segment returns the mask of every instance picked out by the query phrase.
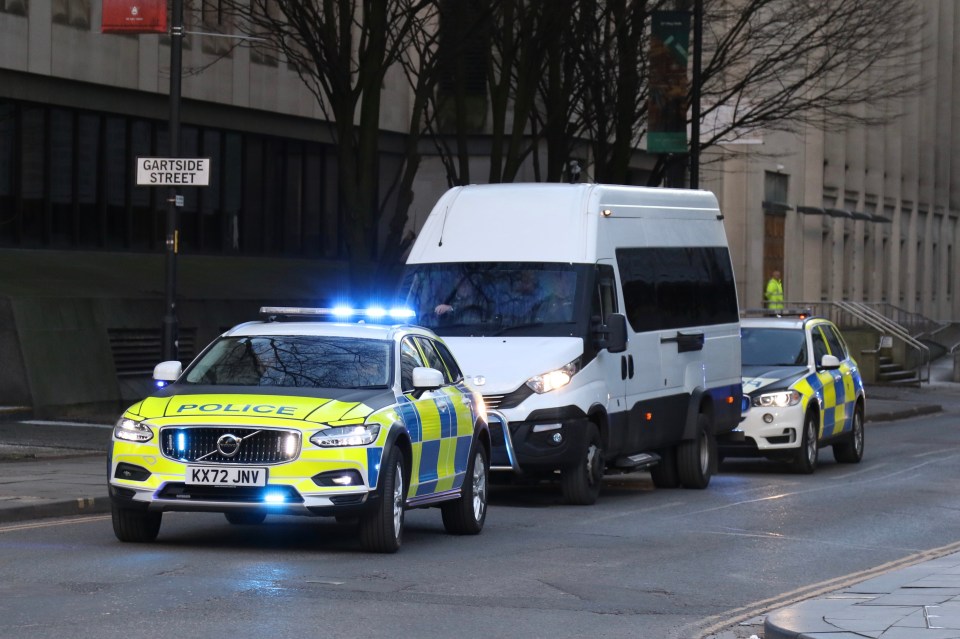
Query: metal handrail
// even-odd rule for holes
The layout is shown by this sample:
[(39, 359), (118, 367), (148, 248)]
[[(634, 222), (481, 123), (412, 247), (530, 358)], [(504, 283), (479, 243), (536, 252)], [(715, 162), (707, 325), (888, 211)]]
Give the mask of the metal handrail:
[[(917, 368), (917, 382), (930, 382), (931, 359), (929, 347), (915, 338), (904, 327), (867, 304), (854, 302), (840, 302), (823, 301), (819, 302), (784, 302), (785, 307), (808, 309), (813, 313), (827, 318), (840, 325), (839, 317), (841, 313), (845, 314), (884, 335), (888, 335), (901, 341), (917, 353), (919, 360)], [(927, 373), (924, 378), (924, 366)]]

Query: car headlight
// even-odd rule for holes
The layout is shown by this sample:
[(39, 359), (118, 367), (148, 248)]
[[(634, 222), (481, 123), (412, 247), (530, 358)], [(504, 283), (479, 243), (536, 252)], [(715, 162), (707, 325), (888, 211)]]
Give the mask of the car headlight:
[(153, 438), (153, 431), (145, 424), (126, 417), (121, 417), (116, 424), (114, 430), (114, 436), (118, 439), (140, 443), (148, 441)]
[(541, 394), (555, 390), (567, 385), (579, 369), (579, 359), (573, 361), (558, 369), (551, 371), (532, 377), (526, 381), (526, 385), (532, 389), (536, 393)]
[(364, 446), (373, 443), (377, 439), (380, 429), (380, 424), (364, 424), (329, 428), (317, 432), (310, 437), (310, 441), (317, 446), (325, 447)]
[(782, 407), (793, 406), (801, 402), (802, 396), (798, 391), (794, 390), (782, 391), (762, 394), (752, 398), (752, 406), (757, 407)]

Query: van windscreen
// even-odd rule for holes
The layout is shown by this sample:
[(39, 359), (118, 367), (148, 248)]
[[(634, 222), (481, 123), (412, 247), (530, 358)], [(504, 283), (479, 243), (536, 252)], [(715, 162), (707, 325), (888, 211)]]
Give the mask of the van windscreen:
[(408, 264), (401, 288), (401, 295), (407, 305), (417, 312), (417, 323), (443, 335), (537, 335), (554, 336), (579, 334), (586, 325), (589, 308), (586, 297), (588, 274), (593, 272), (593, 266), (564, 263), (527, 262)]

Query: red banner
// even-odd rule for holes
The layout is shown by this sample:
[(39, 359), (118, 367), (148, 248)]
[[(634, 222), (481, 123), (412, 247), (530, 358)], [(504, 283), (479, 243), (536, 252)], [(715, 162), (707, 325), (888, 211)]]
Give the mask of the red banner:
[(102, 23), (101, 32), (106, 33), (167, 33), (167, 0), (103, 0), (102, 7)]

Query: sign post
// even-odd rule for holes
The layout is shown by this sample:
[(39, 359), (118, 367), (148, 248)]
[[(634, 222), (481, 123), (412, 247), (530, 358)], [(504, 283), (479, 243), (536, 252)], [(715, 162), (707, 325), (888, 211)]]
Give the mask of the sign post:
[[(162, 338), (163, 360), (178, 360), (178, 322), (176, 304), (176, 259), (178, 251), (178, 232), (177, 187), (171, 184), (169, 192), (166, 220), (166, 261), (165, 312), (162, 325)], [(176, 159), (179, 155), (181, 86), (183, 25), (183, 0), (172, 0), (170, 93), (169, 97), (170, 105), (169, 134), (170, 157)]]

